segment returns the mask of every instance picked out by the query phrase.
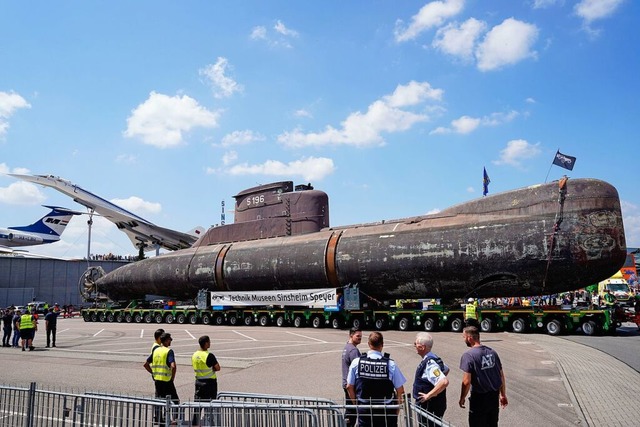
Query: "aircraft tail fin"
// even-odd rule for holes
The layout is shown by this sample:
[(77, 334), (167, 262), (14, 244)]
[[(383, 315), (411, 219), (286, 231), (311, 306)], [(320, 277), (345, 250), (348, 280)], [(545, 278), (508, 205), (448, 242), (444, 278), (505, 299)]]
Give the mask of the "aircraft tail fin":
[(74, 211), (69, 209), (60, 207), (43, 205), (43, 206), (52, 210), (50, 212), (31, 225), (25, 226), (21, 226), (9, 227), (9, 229), (17, 230), (42, 235), (46, 243), (50, 243), (58, 240), (68, 224), (71, 218), (75, 215), (81, 215), (81, 212)]

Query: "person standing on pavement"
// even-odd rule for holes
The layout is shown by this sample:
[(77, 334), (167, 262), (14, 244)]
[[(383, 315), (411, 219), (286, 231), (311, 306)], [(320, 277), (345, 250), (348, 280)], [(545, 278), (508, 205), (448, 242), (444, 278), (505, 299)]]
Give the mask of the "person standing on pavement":
[(220, 371), (221, 368), (214, 354), (208, 351), (211, 345), (209, 336), (205, 335), (199, 338), (199, 344), (200, 348), (192, 355), (192, 364), (195, 375), (195, 392), (194, 399), (197, 401), (209, 401), (217, 398), (217, 377), (216, 372)]
[(152, 354), (154, 350), (162, 345), (160, 339), (163, 333), (165, 333), (165, 329), (159, 328), (154, 333), (154, 342), (151, 349)]
[(506, 394), (506, 381), (499, 356), (494, 350), (480, 343), (480, 334), (477, 328), (473, 326), (468, 326), (463, 329), (463, 338), (469, 350), (462, 355), (460, 363), (460, 368), (463, 372), (459, 406), (464, 409), (466, 396), (471, 391), (468, 420), (470, 427), (498, 426), (499, 407), (504, 408), (509, 404)]
[(387, 353), (383, 354), (383, 337), (380, 332), (374, 331), (369, 335), (368, 342), (370, 350), (364, 355), (354, 360), (350, 366), (347, 378), (347, 389), (351, 399), (358, 402), (358, 426), (363, 427), (397, 427), (398, 410), (388, 410), (384, 407), (378, 409), (369, 407), (369, 405), (402, 405), (404, 397), (404, 384), (406, 380), (400, 369)]
[(54, 308), (50, 308), (48, 312), (44, 318), (45, 322), (46, 334), (46, 348), (52, 347), (56, 347), (57, 318), (59, 314), (58, 312), (55, 312)]
[(19, 347), (20, 339), (20, 322), (21, 314), (20, 312), (17, 308), (14, 312), (14, 313), (12, 321), (13, 327), (12, 346), (13, 348), (17, 348)]
[[(344, 392), (346, 405), (355, 405), (356, 403), (350, 397), (347, 388), (347, 377), (352, 361), (362, 356), (357, 346), (361, 343), (362, 337), (362, 329), (353, 326), (349, 331), (349, 339), (344, 348), (342, 354), (341, 362), (342, 374), (342, 387)], [(356, 426), (357, 414), (355, 408), (347, 408), (345, 415), (346, 426)]]
[(31, 315), (26, 308), (18, 320), (18, 324), (20, 331), (20, 335), (22, 343), (22, 351), (25, 351), (26, 347), (28, 347), (30, 352), (34, 350), (33, 343), (34, 334), (37, 329), (37, 321), (32, 314)]
[[(450, 370), (448, 366), (435, 354), (431, 351), (433, 346), (433, 338), (428, 332), (421, 332), (416, 335), (414, 345), (417, 353), (422, 359), (416, 370), (412, 393), (420, 407), (431, 414), (441, 419), (446, 411), (447, 404), (446, 397), (446, 388), (449, 383), (447, 376)], [(424, 417), (420, 417), (421, 425), (430, 427), (436, 424)]]
[(478, 319), (478, 315), (477, 311), (478, 303), (474, 298), (468, 298), (467, 303), (465, 306), (465, 326), (474, 326), (479, 327)]
[(12, 328), (13, 314), (13, 309), (7, 308), (3, 313), (2, 319), (3, 329), (3, 334), (2, 347), (11, 347), (10, 341)]
[[(172, 341), (171, 333), (163, 333), (160, 338), (161, 346), (155, 348), (149, 356), (143, 366), (152, 376), (154, 380), (155, 390), (155, 397), (163, 399), (170, 396), (174, 404), (179, 404), (179, 398), (175, 386), (174, 381), (177, 369), (174, 352), (169, 348)], [(155, 414), (156, 421), (163, 422), (161, 415)]]

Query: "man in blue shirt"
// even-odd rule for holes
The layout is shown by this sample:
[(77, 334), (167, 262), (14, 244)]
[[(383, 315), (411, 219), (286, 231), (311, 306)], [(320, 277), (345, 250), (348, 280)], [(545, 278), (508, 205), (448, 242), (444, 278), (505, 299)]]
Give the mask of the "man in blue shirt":
[[(397, 418), (398, 410), (387, 410), (386, 405), (402, 405), (403, 401), (405, 378), (400, 369), (387, 353), (383, 354), (383, 335), (379, 332), (373, 332), (369, 335), (368, 342), (370, 350), (364, 355), (354, 360), (350, 366), (347, 378), (347, 390), (351, 399), (357, 401), (361, 406), (358, 410), (358, 426), (363, 427), (376, 427), (380, 426), (391, 427), (397, 426)], [(384, 405), (380, 408), (373, 408), (368, 405)]]

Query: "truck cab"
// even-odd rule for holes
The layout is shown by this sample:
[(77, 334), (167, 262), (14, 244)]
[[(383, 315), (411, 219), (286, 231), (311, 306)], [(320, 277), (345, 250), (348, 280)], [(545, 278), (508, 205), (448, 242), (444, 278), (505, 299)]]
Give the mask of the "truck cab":
[(608, 289), (620, 305), (629, 305), (633, 304), (635, 296), (629, 285), (620, 272), (619, 272), (610, 278), (602, 281), (598, 285), (598, 292), (602, 299), (607, 292)]

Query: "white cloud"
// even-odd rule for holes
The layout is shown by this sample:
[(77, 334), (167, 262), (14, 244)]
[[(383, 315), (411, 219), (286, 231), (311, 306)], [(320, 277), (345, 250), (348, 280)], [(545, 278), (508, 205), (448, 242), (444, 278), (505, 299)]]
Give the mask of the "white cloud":
[(252, 29), (250, 36), (250, 39), (255, 40), (265, 40), (267, 37), (267, 29), (263, 26), (257, 26)]
[(624, 200), (621, 200), (621, 207), (623, 216), (624, 228), (627, 246), (636, 248), (640, 246), (640, 207)]
[(450, 133), (467, 134), (474, 131), (481, 126), (496, 126), (510, 121), (519, 116), (518, 112), (513, 110), (506, 113), (496, 112), (480, 118), (471, 117), (466, 115), (451, 121), (451, 127), (439, 127), (429, 133), (431, 134), (445, 134)]
[(266, 140), (265, 136), (250, 130), (244, 130), (242, 131), (235, 131), (231, 133), (226, 135), (222, 138), (221, 145), (222, 147), (226, 147), (234, 145), (243, 145)]
[(574, 12), (585, 21), (585, 24), (588, 25), (594, 21), (606, 18), (614, 13), (624, 0), (583, 0), (574, 6)]
[(364, 113), (358, 111), (351, 114), (341, 123), (341, 128), (337, 129), (329, 125), (321, 132), (304, 133), (299, 128), (289, 132), (285, 132), (278, 136), (278, 141), (288, 146), (295, 147), (333, 145), (350, 145), (361, 147), (376, 145), (384, 145), (383, 133), (393, 133), (407, 130), (417, 123), (426, 121), (430, 118), (425, 113), (416, 113), (398, 108), (420, 103), (429, 100), (439, 100), (444, 92), (439, 89), (434, 89), (426, 82), (421, 83), (413, 81), (404, 86), (400, 84), (393, 93), (373, 102)]
[(295, 117), (309, 118), (313, 118), (313, 116), (308, 110), (302, 109), (300, 109), (294, 112), (294, 114)]
[(135, 155), (129, 154), (121, 154), (116, 157), (116, 161), (117, 163), (126, 164), (133, 164), (137, 163), (137, 158)]
[(464, 6), (464, 0), (444, 0), (429, 2), (420, 9), (417, 14), (412, 17), (409, 25), (405, 27), (403, 20), (396, 21), (396, 27), (394, 33), (396, 42), (403, 42), (414, 39), (423, 32), (430, 29), (441, 25), (446, 20), (456, 15), (461, 12)]
[(214, 93), (214, 97), (219, 98), (227, 98), (232, 96), (235, 92), (242, 93), (245, 87), (226, 75), (227, 69), (232, 70), (232, 67), (228, 64), (228, 60), (223, 57), (218, 57), (216, 63), (207, 65), (205, 68), (199, 70), (199, 74), (206, 77), (208, 83), (212, 86)]
[(130, 138), (140, 137), (143, 143), (160, 148), (165, 148), (177, 146), (183, 144), (183, 133), (188, 131), (195, 127), (213, 128), (218, 126), (219, 112), (212, 112), (201, 106), (192, 98), (185, 95), (172, 97), (162, 94), (151, 92), (148, 99), (133, 110), (131, 115), (127, 120), (127, 128), (123, 135)]
[(23, 108), (31, 108), (31, 105), (21, 96), (13, 92), (4, 92), (0, 91), (0, 138), (3, 138), (6, 134), (9, 128), (9, 120), (16, 110)]
[(314, 181), (321, 180), (335, 171), (335, 167), (332, 159), (309, 157), (287, 163), (273, 160), (268, 160), (262, 164), (250, 165), (246, 163), (234, 166), (224, 172), (233, 175), (255, 175), (278, 176), (300, 176), (306, 181)]
[(135, 196), (132, 196), (126, 199), (112, 199), (110, 202), (121, 207), (129, 211), (137, 214), (143, 216), (145, 213), (156, 214), (161, 212), (162, 208), (160, 203), (148, 202), (139, 197)]
[(223, 163), (225, 166), (234, 163), (238, 158), (238, 153), (232, 150), (225, 153), (224, 154), (222, 158)]
[(276, 24), (274, 26), (274, 30), (279, 33), (285, 36), (294, 37), (298, 37), (298, 32), (294, 30), (290, 29), (288, 29), (279, 19)]
[(11, 183), (7, 188), (0, 188), (0, 202), (15, 205), (29, 205), (27, 206), (43, 204), (46, 198), (37, 186), (31, 183), (23, 181)]
[(533, 158), (539, 155), (541, 151), (539, 148), (539, 144), (531, 144), (524, 140), (521, 139), (517, 140), (512, 140), (507, 143), (507, 147), (500, 152), (500, 158), (492, 163), (499, 165), (505, 164), (508, 165), (518, 167), (522, 166), (522, 161)]
[(483, 41), (478, 47), (476, 51), (476, 56), (478, 63), (478, 69), (482, 71), (488, 71), (497, 69), (507, 65), (514, 64), (527, 58), (536, 56), (536, 52), (531, 50), (533, 45), (537, 39), (539, 31), (535, 25), (526, 23), (512, 18), (508, 18), (499, 25), (495, 26), (488, 32)]
[(485, 22), (479, 21), (473, 18), (470, 18), (459, 26), (453, 23), (439, 29), (438, 30), (432, 43), (433, 47), (445, 53), (465, 60), (469, 60), (473, 59), (473, 55), (477, 40), (486, 29), (487, 26)]
[(542, 9), (546, 8), (551, 7), (557, 4), (563, 4), (565, 0), (534, 0), (533, 3), (533, 9)]

